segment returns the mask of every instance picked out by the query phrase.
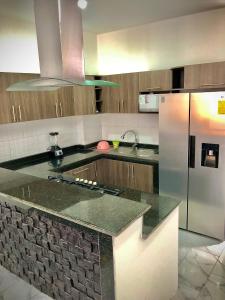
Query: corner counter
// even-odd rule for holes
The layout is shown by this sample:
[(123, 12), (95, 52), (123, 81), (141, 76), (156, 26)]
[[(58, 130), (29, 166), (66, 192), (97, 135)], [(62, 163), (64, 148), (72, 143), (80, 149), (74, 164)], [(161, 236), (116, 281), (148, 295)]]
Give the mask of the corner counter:
[[(131, 300), (144, 299), (167, 300), (175, 294), (177, 286), (178, 270), (178, 211), (179, 201), (150, 194), (125, 189), (120, 197), (106, 195), (79, 187), (50, 182), (45, 178), (50, 174), (46, 173), (46, 167), (45, 163), (27, 168), (25, 172), (32, 173), (34, 176), (4, 169), (0, 169), (0, 263), (6, 268), (31, 284), (54, 299), (72, 299)], [(160, 286), (163, 279), (164, 285), (163, 292)]]

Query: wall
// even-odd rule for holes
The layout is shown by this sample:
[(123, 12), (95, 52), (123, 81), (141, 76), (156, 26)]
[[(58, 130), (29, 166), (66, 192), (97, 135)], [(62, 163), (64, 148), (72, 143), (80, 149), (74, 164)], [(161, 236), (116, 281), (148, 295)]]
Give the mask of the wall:
[(41, 120), (12, 124), (5, 124), (0, 126), (0, 162), (10, 160), (43, 152), (45, 152), (49, 146), (49, 132), (58, 130), (59, 134), (58, 142), (61, 147), (66, 147), (78, 144), (86, 145), (98, 141), (102, 139), (101, 116), (99, 115), (90, 115), (88, 116), (78, 116)]
[(153, 69), (160, 69), (204, 62), (222, 61), (225, 60), (225, 8), (216, 10), (162, 21), (128, 29), (98, 35), (98, 48), (99, 70), (100, 74), (107, 74), (143, 71)]
[[(116, 139), (120, 140), (121, 135), (128, 129), (132, 129), (136, 131), (138, 135), (140, 143), (153, 144), (158, 144), (158, 114), (102, 114), (102, 138), (108, 140), (112, 140)], [(124, 141), (130, 142), (134, 142), (134, 138), (132, 134), (126, 136)]]
[[(11, 1), (3, 0), (1, 1), (0, 20), (0, 58), (1, 56), (0, 65), (0, 72), (9, 72), (32, 73), (38, 73), (40, 72), (37, 46), (36, 33), (34, 22), (34, 16), (33, 12), (32, 1), (24, 0), (9, 0)], [(97, 74), (97, 43), (96, 34), (91, 32), (84, 32), (84, 45), (85, 69), (87, 74)]]
[(113, 239), (114, 276), (115, 280), (115, 291), (117, 300), (165, 300), (172, 299), (176, 292), (178, 287), (178, 216), (179, 212), (177, 207), (145, 240), (141, 238), (142, 233), (143, 219), (141, 218), (138, 219), (118, 236)]
[[(141, 143), (158, 144), (158, 115), (146, 114), (103, 114), (99, 115), (94, 115), (78, 116), (50, 119), (33, 121), (21, 123), (13, 123), (0, 125), (0, 162), (10, 160), (43, 152), (45, 152), (49, 146), (49, 132), (54, 131), (59, 131), (59, 144), (61, 147), (65, 147), (79, 144), (84, 145), (96, 142), (102, 139), (112, 140), (115, 139), (120, 139), (121, 134), (128, 129), (135, 129), (139, 136), (139, 140)], [(128, 141), (133, 142), (133, 135), (128, 135), (124, 141)]]

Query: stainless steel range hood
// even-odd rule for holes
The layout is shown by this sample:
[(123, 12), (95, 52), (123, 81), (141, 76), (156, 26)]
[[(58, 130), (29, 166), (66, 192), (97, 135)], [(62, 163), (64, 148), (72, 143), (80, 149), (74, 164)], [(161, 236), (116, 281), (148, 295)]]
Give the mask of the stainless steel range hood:
[(88, 86), (119, 86), (115, 83), (101, 80), (85, 80), (84, 68), (83, 45), (83, 40), (82, 17), (80, 8), (77, 5), (77, 0), (34, 0), (34, 4), (35, 20), (37, 36), (40, 70), (40, 78), (20, 82), (10, 85), (7, 89), (7, 91), (32, 91), (55, 90), (61, 87), (77, 85)]

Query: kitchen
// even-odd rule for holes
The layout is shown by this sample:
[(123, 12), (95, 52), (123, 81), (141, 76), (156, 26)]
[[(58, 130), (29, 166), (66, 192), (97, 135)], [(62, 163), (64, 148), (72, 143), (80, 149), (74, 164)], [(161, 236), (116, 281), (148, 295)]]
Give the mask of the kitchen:
[[(108, 19), (115, 4), (104, 5), (103, 1), (90, 1), (83, 11), (86, 86), (74, 85), (63, 87), (63, 80), (57, 83), (61, 88), (56, 90), (46, 82), (40, 84), (42, 91), (37, 92), (34, 82), (39, 82), (39, 67), (38, 54), (45, 45), (36, 39), (33, 4), (26, 0), (4, 2), (0, 23), (1, 33), (0, 37), (1, 51), (0, 75), (1, 97), (0, 134), (1, 144), (0, 155), (2, 171), (0, 183), (1, 195), (4, 199), (1, 207), (3, 224), (0, 262), (3, 266), (54, 299), (99, 299), (169, 299), (175, 295), (178, 284), (177, 208), (181, 199), (180, 212), (180, 227), (200, 234), (179, 230), (179, 287), (176, 298), (206, 299), (213, 294), (214, 299), (224, 299), (223, 283), (224, 277), (224, 241), (222, 169), (223, 142), (216, 137), (205, 139), (199, 143), (192, 116), (189, 126), (189, 102), (199, 97), (202, 104), (199, 111), (211, 106), (208, 97), (214, 102), (213, 120), (205, 125), (220, 137), (223, 130), (223, 113), (217, 114), (217, 104), (223, 106), (224, 75), (224, 5), (223, 1), (208, 1), (202, 7), (200, 1), (192, 1), (186, 6), (171, 0), (172, 13), (168, 8), (167, 15), (153, 2), (143, 1), (142, 14), (136, 16), (137, 7), (129, 7), (127, 1), (118, 4), (122, 14), (118, 16), (118, 24)], [(101, 262), (93, 269), (97, 272), (91, 275), (84, 267), (87, 276), (95, 276), (97, 285), (92, 293), (85, 285), (76, 286), (74, 282), (68, 286), (59, 275), (55, 276), (45, 271), (43, 276), (37, 276), (44, 270), (38, 268), (31, 259), (40, 255), (36, 247), (29, 250), (30, 266), (23, 256), (23, 243), (16, 238), (14, 225), (19, 230), (20, 219), (13, 219), (18, 213), (25, 227), (22, 235), (28, 245), (31, 238), (29, 230), (39, 230), (45, 236), (47, 226), (47, 244), (56, 239), (53, 233), (71, 232), (85, 229), (83, 244), (90, 246), (92, 256), (87, 256), (96, 263), (96, 255)], [(196, 178), (192, 180), (203, 193), (212, 208), (204, 217), (204, 202), (198, 211), (194, 201), (185, 202), (187, 194), (191, 195), (190, 176), (196, 170), (210, 176), (217, 172), (213, 188), (221, 197), (215, 197), (216, 208), (210, 201), (214, 196), (204, 180), (199, 186)], [(180, 112), (175, 102), (182, 103), (188, 113), (184, 114), (186, 122), (180, 123)], [(53, 47), (46, 57), (46, 61), (53, 63), (57, 48)], [(47, 29), (42, 15), (38, 24), (36, 11), (36, 25), (43, 22), (45, 42)], [(2, 297), (13, 297), (13, 284)], [(156, 107), (147, 108), (149, 101), (155, 104), (159, 98), (159, 114)], [(48, 70), (39, 56), (42, 76)], [(218, 92), (212, 96), (198, 96), (199, 92)], [(196, 224), (196, 215), (190, 216), (193, 211), (201, 216), (201, 224)], [(3, 278), (17, 279), (4, 269)], [(211, 217), (218, 221), (215, 231), (209, 221)], [(20, 273), (17, 263), (21, 258), (25, 266)], [(112, 141), (120, 141), (119, 149), (113, 149)], [(15, 202), (19, 200), (21, 206), (18, 211), (14, 212)], [(65, 239), (61, 243), (70, 245), (69, 235), (65, 234)], [(146, 247), (146, 257), (140, 254), (141, 247)], [(158, 241), (160, 255), (155, 253), (157, 247), (153, 241)], [(163, 280), (165, 287), (164, 295), (159, 286)], [(174, 166), (180, 172), (176, 178), (173, 171)], [(38, 219), (44, 228), (33, 225)], [(129, 237), (134, 233), (133, 244), (129, 244)], [(97, 145), (101, 140), (110, 142), (110, 150), (105, 142)], [(195, 151), (195, 165), (192, 157), (187, 155)], [(189, 135), (196, 138), (196, 143), (189, 141)], [(131, 284), (137, 281), (141, 282), (139, 288)], [(56, 155), (56, 159), (49, 160), (49, 154)], [(192, 217), (192, 228), (186, 227)], [(124, 16), (125, 9), (129, 11), (127, 20)], [(108, 269), (100, 263), (106, 260)], [(92, 20), (93, 10), (98, 17)], [(50, 248), (51, 257), (57, 254)], [(21, 254), (14, 250), (21, 246)], [(55, 216), (53, 230), (51, 217)], [(102, 275), (102, 282), (99, 278), (99, 268)], [(201, 154), (205, 156), (201, 166)], [(11, 233), (15, 240), (7, 238)], [(108, 254), (101, 249), (110, 249)], [(77, 284), (82, 282), (82, 273)], [(29, 290), (23, 281), (24, 290)], [(60, 227), (62, 218), (65, 226)], [(149, 13), (150, 6), (155, 13)], [(208, 148), (201, 148), (204, 142)], [(6, 228), (13, 229), (8, 234)], [(208, 118), (212, 111), (208, 109)], [(70, 225), (75, 222), (78, 227)], [(61, 147), (64, 155), (62, 159)]]

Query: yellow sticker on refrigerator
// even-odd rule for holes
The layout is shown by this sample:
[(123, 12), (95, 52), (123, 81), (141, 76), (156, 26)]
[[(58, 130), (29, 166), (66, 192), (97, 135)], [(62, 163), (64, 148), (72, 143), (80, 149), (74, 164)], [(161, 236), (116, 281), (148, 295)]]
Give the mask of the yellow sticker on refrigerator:
[(225, 100), (221, 100), (221, 98), (218, 102), (218, 114), (223, 115), (225, 115)]

